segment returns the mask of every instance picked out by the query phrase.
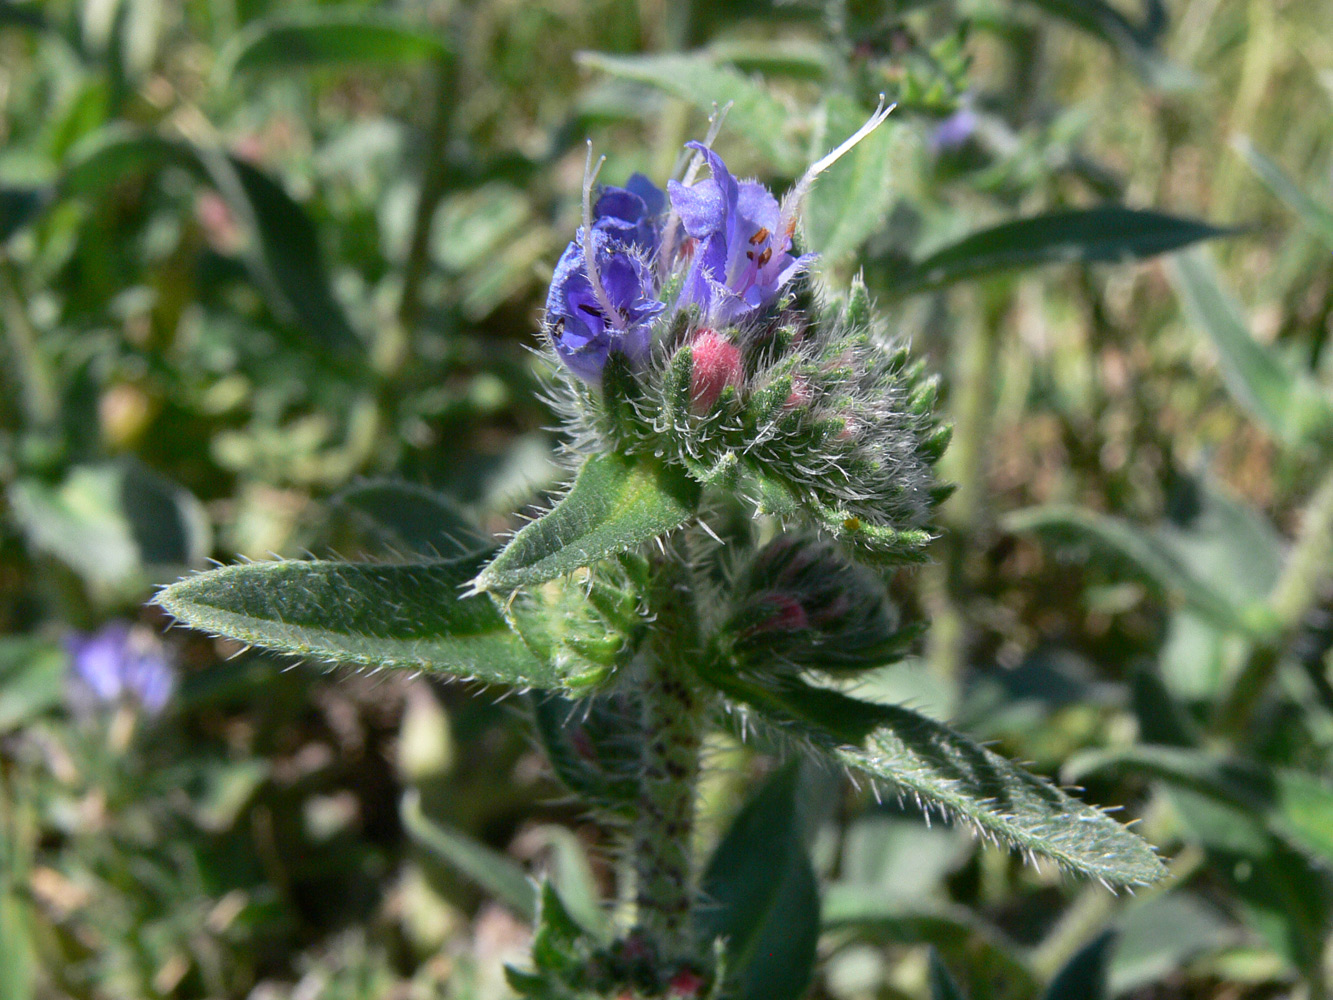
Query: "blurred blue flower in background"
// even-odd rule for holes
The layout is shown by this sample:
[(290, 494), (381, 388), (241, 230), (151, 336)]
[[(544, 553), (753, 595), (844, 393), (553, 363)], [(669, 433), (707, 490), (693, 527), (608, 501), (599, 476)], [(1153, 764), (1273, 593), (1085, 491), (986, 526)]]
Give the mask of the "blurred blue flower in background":
[(176, 688), (176, 676), (157, 638), (144, 629), (137, 628), (124, 621), (112, 621), (92, 634), (74, 634), (65, 641), (71, 656), (71, 682), (74, 696), (81, 701), (108, 704), (130, 701), (138, 703), (149, 714), (160, 714)]
[(930, 136), (929, 144), (931, 152), (937, 156), (942, 154), (956, 152), (964, 147), (975, 136), (979, 123), (979, 118), (969, 106), (962, 106), (958, 110), (938, 124)]

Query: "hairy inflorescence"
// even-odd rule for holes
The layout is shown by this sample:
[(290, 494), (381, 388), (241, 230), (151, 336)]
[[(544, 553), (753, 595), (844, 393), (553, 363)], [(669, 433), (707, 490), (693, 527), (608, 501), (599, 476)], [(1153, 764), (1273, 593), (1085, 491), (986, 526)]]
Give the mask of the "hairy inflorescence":
[[(946, 493), (931, 472), (950, 434), (933, 416), (936, 382), (910, 361), (906, 346), (875, 327), (867, 290), (858, 279), (842, 301), (828, 302), (816, 292), (809, 269), (817, 257), (800, 251), (799, 204), (820, 163), (781, 202), (756, 180), (736, 181), (720, 157), (703, 143), (691, 143), (696, 159), (682, 182), (670, 181), (666, 195), (640, 174), (585, 201), (585, 223), (560, 259), (549, 293), (543, 329), (558, 372), (551, 396), (579, 454), (606, 452), (649, 457), (683, 468), (699, 484), (722, 487), (749, 500), (757, 511), (813, 524), (867, 553), (910, 559), (925, 546), (933, 508)], [(704, 164), (710, 176), (693, 180)]]

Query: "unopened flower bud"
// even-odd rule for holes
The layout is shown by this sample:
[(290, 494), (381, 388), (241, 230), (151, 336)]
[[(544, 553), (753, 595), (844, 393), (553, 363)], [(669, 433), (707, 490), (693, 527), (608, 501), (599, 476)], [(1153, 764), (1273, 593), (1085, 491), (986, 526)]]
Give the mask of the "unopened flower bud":
[(729, 637), (731, 654), (739, 666), (768, 668), (774, 663), (839, 672), (880, 666), (896, 658), (914, 633), (899, 627), (898, 617), (882, 580), (872, 571), (852, 562), (831, 542), (794, 535), (780, 535), (757, 553), (738, 582), (736, 601), (723, 633)]
[(691, 387), (691, 409), (700, 416), (712, 410), (727, 387), (739, 391), (743, 378), (743, 364), (740, 349), (725, 336), (711, 329), (703, 329), (696, 334), (691, 344), (692, 356)]

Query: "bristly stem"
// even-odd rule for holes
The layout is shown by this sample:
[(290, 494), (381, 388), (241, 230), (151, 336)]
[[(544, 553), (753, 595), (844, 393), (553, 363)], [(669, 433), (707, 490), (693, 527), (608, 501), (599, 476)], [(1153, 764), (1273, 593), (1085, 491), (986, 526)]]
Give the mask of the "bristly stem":
[(685, 665), (699, 653), (699, 633), (692, 593), (683, 567), (665, 561), (659, 567), (657, 584), (654, 589), (655, 633), (641, 689), (643, 738), (639, 799), (631, 849), (636, 885), (636, 933), (650, 945), (661, 962), (672, 963), (690, 958), (693, 953), (692, 929), (694, 882), (692, 852), (697, 786), (707, 699)]

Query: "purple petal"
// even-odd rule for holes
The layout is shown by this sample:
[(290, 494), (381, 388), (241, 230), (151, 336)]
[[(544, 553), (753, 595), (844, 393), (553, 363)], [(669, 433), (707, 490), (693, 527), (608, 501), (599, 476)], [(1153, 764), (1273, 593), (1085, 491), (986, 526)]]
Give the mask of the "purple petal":
[(726, 208), (722, 192), (716, 182), (711, 179), (687, 187), (674, 180), (668, 182), (668, 191), (672, 206), (678, 215), (687, 234), (697, 239), (702, 239), (721, 231), (725, 224)]

